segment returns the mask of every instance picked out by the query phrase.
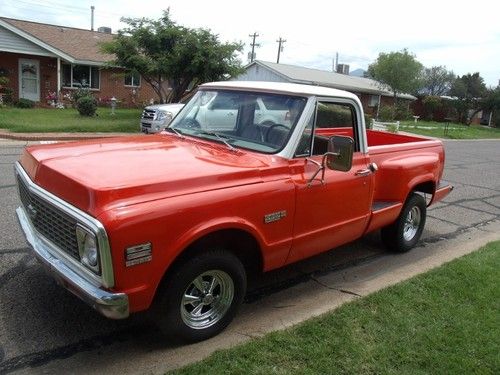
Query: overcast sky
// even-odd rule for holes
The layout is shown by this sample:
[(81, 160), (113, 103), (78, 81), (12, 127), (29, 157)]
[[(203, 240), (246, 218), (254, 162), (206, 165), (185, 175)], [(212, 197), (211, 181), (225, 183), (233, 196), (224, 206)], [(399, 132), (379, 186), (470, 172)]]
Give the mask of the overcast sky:
[(246, 64), (251, 40), (249, 34), (258, 33), (257, 43), (261, 45), (256, 51), (257, 59), (275, 62), (278, 48), (276, 40), (280, 37), (286, 40), (279, 62), (331, 71), (334, 55), (339, 52), (339, 62), (349, 64), (351, 72), (358, 68), (366, 69), (377, 57), (380, 52), (398, 51), (407, 48), (426, 67), (442, 65), (460, 75), (479, 71), (488, 86), (497, 86), (500, 76), (500, 4), (490, 0), (460, 1), (437, 0), (397, 1), (382, 0), (342, 2), (324, 0), (290, 1), (183, 0), (142, 0), (138, 1), (108, 0), (0, 0), (0, 16), (81, 28), (90, 28), (90, 6), (95, 5), (95, 26), (109, 26), (115, 31), (125, 26), (120, 20), (121, 16), (158, 18), (163, 10), (170, 7), (172, 17), (179, 25), (208, 28), (224, 41), (241, 41), (246, 45), (241, 59)]

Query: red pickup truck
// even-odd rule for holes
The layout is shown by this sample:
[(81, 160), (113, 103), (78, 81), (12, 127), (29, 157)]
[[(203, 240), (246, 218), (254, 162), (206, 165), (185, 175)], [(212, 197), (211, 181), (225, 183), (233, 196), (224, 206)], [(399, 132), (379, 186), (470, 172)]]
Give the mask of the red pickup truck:
[[(419, 137), (366, 130), (361, 103), (355, 95), (330, 88), (266, 82), (221, 82), (202, 85), (165, 131), (153, 136), (139, 136), (27, 147), (16, 167), (21, 204), (17, 214), (24, 233), (35, 254), (62, 285), (109, 318), (126, 318), (130, 313), (153, 308), (160, 328), (171, 337), (185, 341), (199, 341), (215, 335), (230, 323), (245, 295), (247, 275), (272, 270), (328, 250), (380, 229), (384, 243), (393, 251), (407, 251), (419, 241), (426, 219), (426, 207), (447, 195), (453, 187), (443, 183), (444, 153), (442, 142)], [(221, 96), (210, 118), (226, 115), (224, 128), (204, 121), (199, 110), (214, 97)], [(283, 123), (258, 120), (268, 117), (257, 102), (266, 102), (266, 110), (283, 112)]]

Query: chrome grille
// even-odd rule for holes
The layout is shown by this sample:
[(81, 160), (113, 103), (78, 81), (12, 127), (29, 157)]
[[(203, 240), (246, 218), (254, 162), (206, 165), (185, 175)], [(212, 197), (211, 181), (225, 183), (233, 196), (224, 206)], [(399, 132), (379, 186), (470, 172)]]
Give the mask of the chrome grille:
[(144, 119), (153, 120), (155, 116), (155, 110), (145, 109), (142, 114), (142, 119)]
[(79, 255), (75, 229), (77, 224), (76, 220), (67, 215), (37, 195), (30, 192), (28, 188), (20, 177), (17, 176), (20, 198), (25, 210), (37, 231), (61, 249), (79, 261)]

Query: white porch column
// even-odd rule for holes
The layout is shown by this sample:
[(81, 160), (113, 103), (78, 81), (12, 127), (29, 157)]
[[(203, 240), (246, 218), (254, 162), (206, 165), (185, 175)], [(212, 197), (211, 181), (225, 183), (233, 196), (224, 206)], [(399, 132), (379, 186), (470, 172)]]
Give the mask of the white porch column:
[(61, 89), (61, 62), (59, 57), (57, 57), (57, 95), (58, 99), (60, 99)]

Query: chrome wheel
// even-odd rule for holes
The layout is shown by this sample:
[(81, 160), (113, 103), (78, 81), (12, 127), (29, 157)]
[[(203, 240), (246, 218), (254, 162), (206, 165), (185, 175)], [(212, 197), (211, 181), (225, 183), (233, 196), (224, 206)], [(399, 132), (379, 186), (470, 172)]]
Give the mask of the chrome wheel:
[(226, 272), (218, 270), (209, 270), (196, 277), (188, 286), (185, 291), (182, 298), (180, 307), (182, 321), (189, 327), (195, 329), (205, 329), (219, 322), (225, 315), (232, 303), (234, 296), (234, 284), (232, 279)]
[(403, 236), (406, 241), (411, 241), (415, 236), (419, 230), (420, 226), (421, 218), (421, 212), (419, 206), (413, 206), (409, 211), (407, 215), (405, 220), (403, 232)]

